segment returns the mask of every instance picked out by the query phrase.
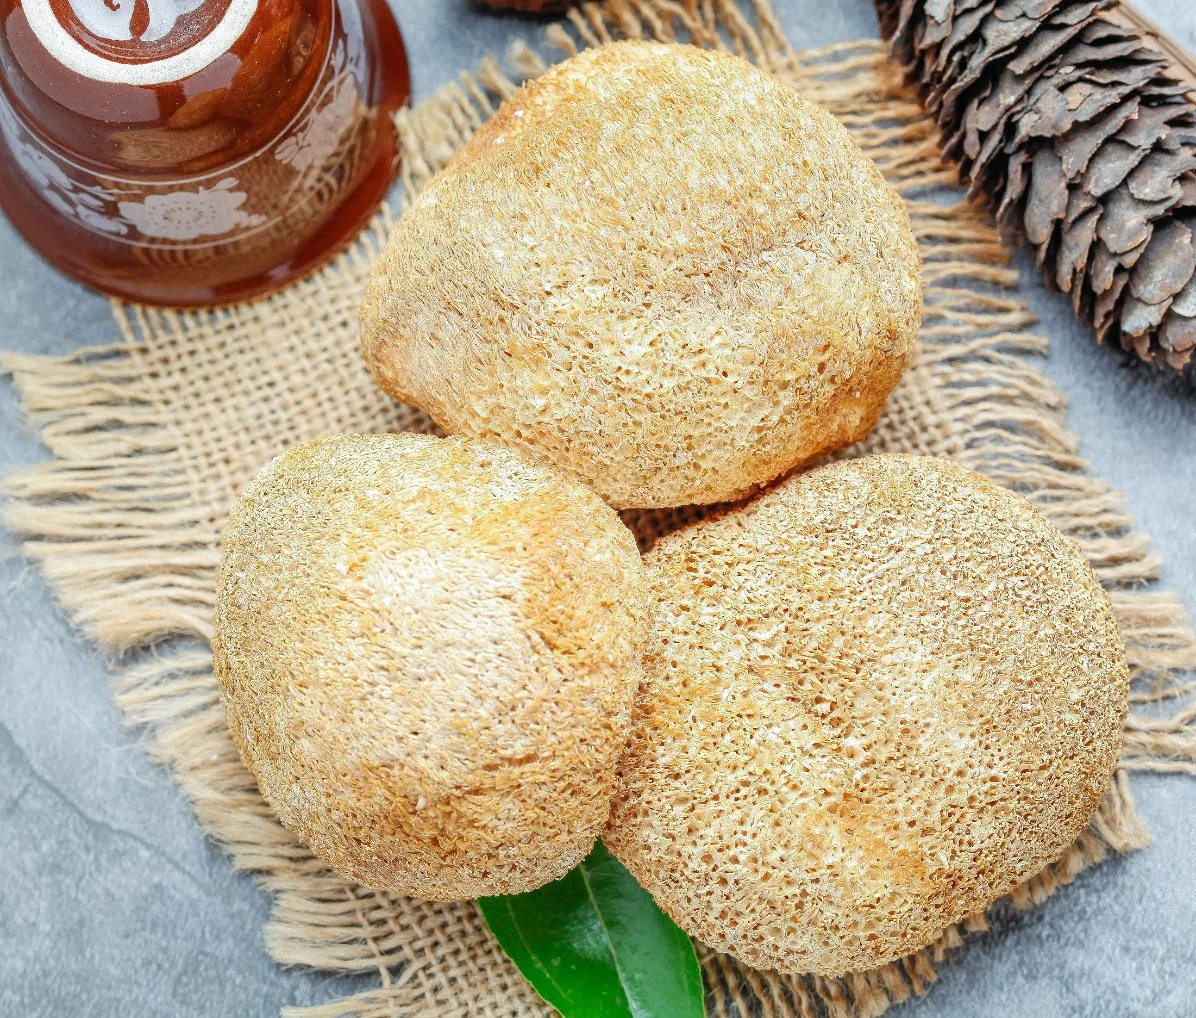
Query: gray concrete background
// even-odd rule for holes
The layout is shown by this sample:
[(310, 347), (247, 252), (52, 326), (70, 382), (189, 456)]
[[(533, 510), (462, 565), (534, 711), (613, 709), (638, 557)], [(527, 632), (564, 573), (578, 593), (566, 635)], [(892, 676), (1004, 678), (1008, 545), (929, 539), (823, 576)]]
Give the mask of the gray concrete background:
[[(107, 676), (85, 641), (65, 623), (39, 575), (18, 557), (0, 558), (0, 1016), (251, 1016), (275, 1014), (282, 1005), (326, 1001), (369, 983), (276, 967), (262, 946), (269, 901), (249, 877), (233, 873), (226, 855), (206, 841), (166, 775), (149, 764), (135, 734), (122, 732), (107, 692)], [(928, 997), (891, 1012), (899, 1017), (1033, 1015), (1039, 1018), (1188, 1018), (1196, 1013), (1196, 783), (1185, 778), (1136, 777), (1133, 789), (1156, 838), (1153, 847), (1082, 876), (1075, 886), (1027, 915), (1002, 914), (993, 932), (976, 938), (943, 971)], [(1196, 394), (1121, 363), (1118, 352), (1096, 348), (1062, 302), (1046, 295), (1023, 257), (1022, 281), (1054, 345), (1046, 369), (1071, 399), (1071, 421), (1095, 470), (1118, 488), (1167, 561), (1164, 581), (1196, 607)], [(53, 354), (117, 338), (106, 302), (47, 269), (0, 219), (0, 348)], [(397, 10), (409, 47), (417, 99), (518, 34), (532, 39), (539, 28), (533, 21), (480, 13), (465, 0), (399, 0)], [(876, 34), (870, 0), (776, 0), (781, 19), (795, 45), (806, 46)], [(46, 456), (35, 436), (23, 424), (11, 387), (0, 383), (0, 474)], [(1196, 51), (1196, 10), (1190, 0), (1144, 0), (1139, 5)]]

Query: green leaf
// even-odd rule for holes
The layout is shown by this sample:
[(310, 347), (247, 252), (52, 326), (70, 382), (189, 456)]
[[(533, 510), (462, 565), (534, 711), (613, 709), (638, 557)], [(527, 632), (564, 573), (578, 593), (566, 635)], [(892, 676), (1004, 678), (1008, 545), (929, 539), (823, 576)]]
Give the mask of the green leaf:
[(562, 879), (528, 894), (479, 899), (478, 904), (491, 933), (536, 991), (565, 1018), (704, 1018), (702, 974), (692, 944), (599, 840), (588, 857)]

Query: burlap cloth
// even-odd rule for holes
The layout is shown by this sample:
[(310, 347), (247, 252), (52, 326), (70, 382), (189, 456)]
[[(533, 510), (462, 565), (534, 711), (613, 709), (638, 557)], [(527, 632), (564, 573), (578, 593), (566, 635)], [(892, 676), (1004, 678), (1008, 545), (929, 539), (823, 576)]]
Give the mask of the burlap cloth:
[[(372, 384), (357, 353), (356, 309), (367, 267), (387, 228), (383, 217), (358, 245), (316, 277), (266, 301), (214, 312), (181, 314), (114, 305), (125, 342), (56, 359), (9, 356), (4, 360), (54, 459), (8, 479), (7, 523), (42, 567), (68, 615), (115, 659), (115, 696), (129, 724), (144, 727), (155, 758), (173, 771), (207, 831), (275, 895), (275, 911), (265, 936), (276, 960), (346, 972), (377, 972), (378, 988), (304, 1013), (308, 1016), (431, 1014), (509, 1016), (547, 1012), (490, 939), (472, 904), (435, 905), (352, 886), (332, 874), (276, 823), (232, 746), (217, 695), (208, 651), (221, 527), (234, 496), (262, 464), (293, 442), (326, 433), (430, 428), (422, 414), (393, 404)], [(1140, 848), (1148, 839), (1133, 807), (1125, 771), (1144, 769), (1196, 772), (1196, 716), (1181, 672), (1196, 665), (1196, 642), (1174, 597), (1144, 588), (1160, 564), (1106, 485), (1088, 474), (1064, 425), (1063, 400), (1034, 363), (1046, 350), (985, 214), (947, 191), (955, 176), (938, 159), (935, 129), (872, 41), (794, 54), (764, 2), (739, 7), (730, 0), (616, 0), (575, 10), (548, 34), (565, 51), (626, 35), (678, 39), (736, 50), (786, 79), (837, 114), (908, 201), (925, 260), (926, 312), (920, 353), (866, 447), (949, 456), (1027, 494), (1082, 545), (1112, 596), (1133, 669), (1135, 707), (1127, 724), (1123, 768), (1091, 826), (1062, 859), (1012, 894), (1019, 908), (1039, 902), (1108, 852)], [(871, 1016), (925, 988), (961, 936), (986, 924), (979, 915), (920, 953), (873, 972), (836, 981), (753, 972), (708, 949), (702, 951), (711, 1014)], [(410, 199), (514, 86), (492, 60), (400, 119), (406, 157), (401, 201)], [(628, 515), (646, 542), (672, 522), (666, 514)], [(513, 62), (522, 74), (535, 73), (538, 59), (525, 49)]]

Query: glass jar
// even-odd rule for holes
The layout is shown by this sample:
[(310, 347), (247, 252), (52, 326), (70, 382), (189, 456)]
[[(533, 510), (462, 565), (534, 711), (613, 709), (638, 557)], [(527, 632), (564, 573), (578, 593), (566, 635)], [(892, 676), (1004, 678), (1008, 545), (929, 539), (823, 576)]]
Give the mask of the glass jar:
[(233, 302), (278, 289), (329, 260), (355, 236), (381, 202), (396, 172), (398, 151), (393, 115), (409, 96), (408, 70), (401, 36), (385, 0), (0, 0), (0, 206), (29, 243), (56, 266), (94, 288), (134, 301), (190, 307)]

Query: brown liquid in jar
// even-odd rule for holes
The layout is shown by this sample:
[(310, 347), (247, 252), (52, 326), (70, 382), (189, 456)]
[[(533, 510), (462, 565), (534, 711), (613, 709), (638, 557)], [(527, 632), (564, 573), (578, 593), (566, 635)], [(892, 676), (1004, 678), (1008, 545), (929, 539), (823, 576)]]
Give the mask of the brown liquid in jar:
[(403, 43), (385, 0), (0, 0), (0, 205), (27, 240), (55, 265), (97, 289), (136, 301), (179, 306), (201, 306), (232, 302), (276, 289), (320, 266), (348, 243), (374, 212), (394, 177), (398, 153), (392, 115), (409, 97), (409, 80)]

